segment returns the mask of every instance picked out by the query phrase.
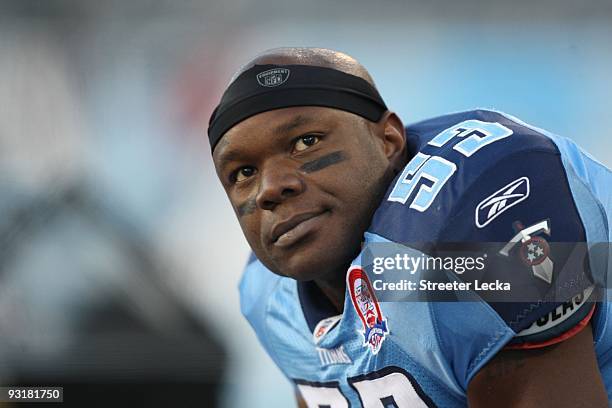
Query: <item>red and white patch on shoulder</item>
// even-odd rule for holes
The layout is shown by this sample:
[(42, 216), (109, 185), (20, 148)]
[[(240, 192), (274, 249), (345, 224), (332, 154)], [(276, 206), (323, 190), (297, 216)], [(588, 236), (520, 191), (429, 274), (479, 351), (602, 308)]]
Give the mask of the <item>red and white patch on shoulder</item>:
[(381, 311), (376, 297), (372, 287), (366, 274), (359, 266), (352, 266), (347, 273), (347, 283), (352, 302), (355, 309), (362, 322), (364, 329), (363, 333), (364, 337), (364, 346), (368, 346), (374, 355), (379, 352), (383, 342), (389, 332), (387, 322)]

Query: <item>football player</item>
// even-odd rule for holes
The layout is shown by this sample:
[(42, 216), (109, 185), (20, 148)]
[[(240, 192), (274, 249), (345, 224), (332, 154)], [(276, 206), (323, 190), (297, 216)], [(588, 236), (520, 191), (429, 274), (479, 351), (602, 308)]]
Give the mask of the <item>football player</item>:
[[(348, 55), (327, 49), (289, 48), (266, 51), (247, 64), (236, 74), (211, 117), (208, 131), (216, 170), (253, 252), (240, 285), (242, 310), (268, 353), (295, 387), (300, 405), (311, 407), (579, 407), (606, 407), (612, 393), (612, 329), (608, 323), (609, 307), (600, 294), (608, 265), (600, 260), (572, 255), (579, 244), (610, 242), (611, 232), (608, 223), (612, 207), (612, 173), (569, 141), (533, 127), (503, 113), (489, 110), (476, 110), (445, 115), (405, 127), (398, 116), (388, 109), (365, 68)], [(437, 243), (501, 242), (481, 276), (519, 288), (498, 298), (473, 291), (471, 301), (407, 301), (379, 302), (367, 270), (371, 263), (368, 253), (375, 244), (398, 244), (420, 256), (434, 256)], [(477, 283), (467, 272), (447, 275), (448, 281)]]

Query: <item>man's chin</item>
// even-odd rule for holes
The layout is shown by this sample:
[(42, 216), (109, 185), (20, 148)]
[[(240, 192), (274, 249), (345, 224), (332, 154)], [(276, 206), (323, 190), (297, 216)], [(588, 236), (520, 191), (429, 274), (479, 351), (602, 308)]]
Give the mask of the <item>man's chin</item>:
[(275, 247), (274, 243), (266, 249), (268, 262), (260, 258), (274, 273), (301, 281), (322, 280), (335, 281), (343, 279), (351, 262), (358, 253), (360, 248), (359, 242), (350, 242), (346, 235), (339, 233), (339, 229), (330, 222), (319, 230), (307, 235), (289, 247)]
[(337, 256), (335, 251), (330, 250), (323, 252), (319, 251), (312, 253), (309, 251), (304, 251), (294, 254), (290, 257), (283, 259), (283, 263), (277, 263), (277, 269), (279, 274), (300, 281), (323, 280), (332, 280), (343, 279), (352, 259), (348, 257), (344, 260)]

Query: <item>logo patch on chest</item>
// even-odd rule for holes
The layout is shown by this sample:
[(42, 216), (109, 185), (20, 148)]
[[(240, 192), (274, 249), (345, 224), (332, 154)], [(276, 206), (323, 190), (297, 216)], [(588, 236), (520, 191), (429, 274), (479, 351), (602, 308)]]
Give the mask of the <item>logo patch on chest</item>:
[(364, 345), (375, 355), (379, 352), (383, 342), (389, 332), (387, 321), (384, 317), (381, 311), (373, 289), (365, 272), (360, 267), (352, 267), (347, 274), (347, 283), (352, 302), (355, 309), (362, 322), (364, 329), (363, 333), (364, 337)]

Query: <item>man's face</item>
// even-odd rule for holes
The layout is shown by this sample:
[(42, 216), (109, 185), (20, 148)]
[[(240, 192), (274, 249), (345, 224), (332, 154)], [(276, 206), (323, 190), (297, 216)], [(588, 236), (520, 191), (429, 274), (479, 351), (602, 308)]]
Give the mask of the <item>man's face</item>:
[(362, 237), (385, 190), (389, 163), (385, 155), (382, 138), (377, 137), (378, 126), (350, 113), (330, 108), (314, 107), (293, 107), (264, 112), (247, 119), (230, 129), (220, 141), (214, 152), (215, 167), (236, 213), (246, 238), (260, 261), (276, 273), (300, 280), (337, 279), (338, 270), (345, 268), (359, 251)]

